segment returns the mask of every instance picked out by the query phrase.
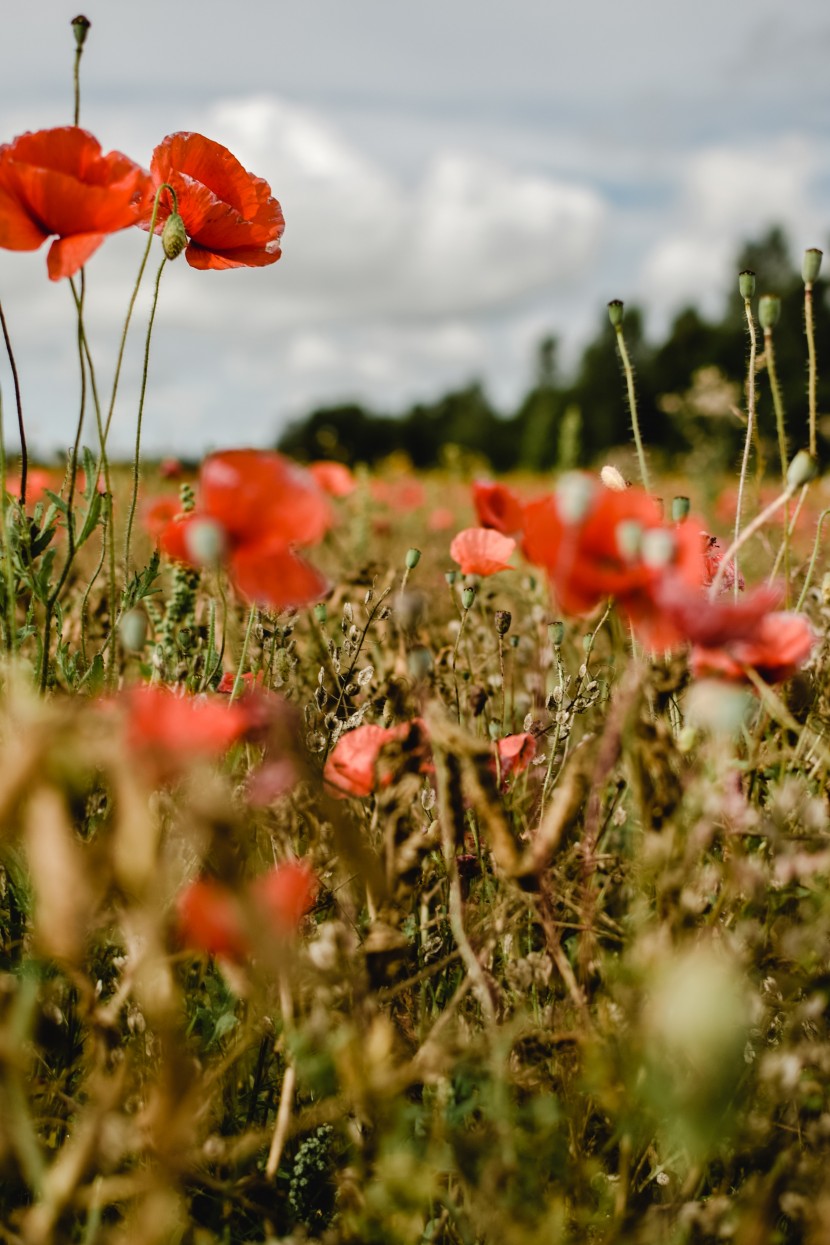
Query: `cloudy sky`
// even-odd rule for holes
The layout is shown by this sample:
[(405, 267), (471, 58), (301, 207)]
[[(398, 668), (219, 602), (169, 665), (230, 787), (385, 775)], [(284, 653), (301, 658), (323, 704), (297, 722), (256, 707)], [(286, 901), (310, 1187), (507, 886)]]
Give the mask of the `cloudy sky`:
[[(391, 412), (479, 377), (505, 412), (529, 383), (536, 342), (550, 330), (561, 337), (564, 362), (574, 358), (612, 296), (644, 303), (654, 332), (686, 301), (716, 312), (734, 276), (732, 262), (739, 242), (774, 221), (786, 225), (795, 248), (824, 244), (830, 235), (830, 13), (825, 0), (699, 0), (694, 7), (657, 0), (417, 0), (234, 0), (145, 0), (140, 4), (87, 0), (91, 30), (82, 64), (82, 121), (102, 142), (147, 165), (154, 145), (168, 132), (193, 129), (226, 144), (246, 166), (270, 182), (287, 219), (281, 262), (263, 270), (200, 273), (180, 261), (164, 270), (144, 428), (147, 449), (197, 454), (210, 445), (271, 444), (287, 421), (322, 403), (354, 398)], [(71, 441), (79, 393), (70, 290), (46, 280), (44, 252), (0, 255), (0, 294), (19, 357), (30, 436), (44, 452)], [(0, 138), (71, 121), (72, 9), (59, 0), (35, 0), (4, 13), (0, 51)], [(143, 236), (132, 230), (109, 240), (89, 264), (90, 333), (104, 392), (112, 371), (116, 333), (139, 262)], [(127, 451), (133, 435), (137, 368), (148, 307), (142, 298), (114, 424), (113, 447)], [(0, 362), (7, 426), (12, 416), (8, 368)]]

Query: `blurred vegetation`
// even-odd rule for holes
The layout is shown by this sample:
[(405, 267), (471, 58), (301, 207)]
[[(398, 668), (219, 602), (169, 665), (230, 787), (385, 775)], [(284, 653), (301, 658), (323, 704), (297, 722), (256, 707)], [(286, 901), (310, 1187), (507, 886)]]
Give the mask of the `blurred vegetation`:
[[(473, 383), (430, 403), (419, 403), (401, 415), (380, 414), (353, 403), (319, 409), (289, 427), (280, 439), (279, 449), (305, 460), (328, 456), (348, 462), (376, 463), (395, 451), (404, 451), (418, 469), (441, 464), (443, 447), (451, 442), (484, 458), (497, 470), (545, 470), (591, 464), (608, 451), (630, 443), (630, 424), (613, 331), (603, 308), (595, 338), (586, 345), (571, 377), (563, 376), (557, 364), (557, 338), (548, 335), (539, 343), (533, 384), (513, 413), (496, 412), (480, 383)], [(719, 321), (707, 321), (694, 306), (682, 309), (675, 317), (664, 340), (651, 342), (645, 336), (641, 309), (626, 305), (625, 338), (636, 370), (642, 435), (654, 457), (696, 453), (696, 468), (730, 469), (740, 455), (744, 429), (733, 408), (741, 405), (747, 347), (746, 322), (736, 282)], [(784, 380), (784, 407), (794, 417), (806, 407), (803, 322), (803, 283), (781, 228), (772, 228), (763, 238), (745, 245), (736, 259), (735, 273), (749, 268), (757, 274), (759, 292), (776, 292), (782, 299), (782, 313), (775, 335), (778, 366)], [(758, 410), (760, 438), (775, 441), (773, 405), (762, 377)], [(827, 327), (826, 282), (820, 279), (815, 284), (816, 333), (820, 340)], [(819, 382), (818, 412), (830, 412), (830, 376)], [(830, 433), (828, 426), (820, 427), (820, 446)]]

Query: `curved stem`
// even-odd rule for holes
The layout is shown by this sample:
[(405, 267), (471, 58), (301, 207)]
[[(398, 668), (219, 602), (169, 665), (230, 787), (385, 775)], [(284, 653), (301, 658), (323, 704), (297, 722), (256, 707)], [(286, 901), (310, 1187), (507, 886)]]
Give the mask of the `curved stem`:
[(814, 571), (817, 559), (824, 520), (830, 513), (830, 508), (825, 508), (820, 516), (818, 520), (815, 540), (811, 558), (807, 571), (806, 577), (797, 603), (795, 607), (797, 611), (801, 609), (804, 603)]
[(786, 504), (793, 495), (793, 487), (787, 486), (784, 491), (759, 514), (741, 533), (738, 539), (734, 540), (723, 556), (709, 591), (709, 599), (715, 599), (723, 581), (728, 566), (732, 563), (737, 552), (772, 516), (781, 506)]
[(651, 487), (644, 449), (640, 432), (633, 370), (627, 350), (621, 324), (615, 327), (617, 343), (626, 379), (628, 398), (632, 422), (633, 431), (643, 486), (647, 492), (651, 493)]
[[(747, 430), (739, 480), (734, 533), (734, 541), (739, 541), (743, 496), (748, 466), (754, 425), (756, 400), (755, 391), (755, 381), (757, 342), (755, 327), (749, 298), (745, 298), (744, 304), (750, 343), (750, 350), (747, 380)], [(739, 590), (739, 567), (736, 559), (734, 567), (734, 593), (737, 598)]]
[(153, 298), (147, 331), (137, 420), (133, 470), (133, 486), (125, 539), (124, 564), (125, 584), (129, 576), (130, 550), (132, 531), (137, 503), (140, 480), (140, 448), (142, 425), (148, 373), (151, 337), (157, 306), (160, 282), (167, 260), (163, 257), (155, 281)]
[(242, 686), (244, 667), (258, 609), (256, 605), (252, 605), (250, 611), (236, 675), (229, 700), (231, 704), (238, 696)]
[(21, 393), (18, 372), (5, 317), (1, 302), (0, 304), (0, 325), (12, 374), (15, 393), (21, 451), (21, 469), (20, 500), (21, 506), (25, 511), (28, 468), (28, 454), (23, 417)]
[[(764, 329), (764, 346), (775, 414), (782, 479), (786, 483), (788, 458), (783, 401), (777, 371), (772, 331), (771, 329)], [(789, 513), (785, 511), (784, 537), (783, 546), (785, 589), (785, 603), (789, 605)]]

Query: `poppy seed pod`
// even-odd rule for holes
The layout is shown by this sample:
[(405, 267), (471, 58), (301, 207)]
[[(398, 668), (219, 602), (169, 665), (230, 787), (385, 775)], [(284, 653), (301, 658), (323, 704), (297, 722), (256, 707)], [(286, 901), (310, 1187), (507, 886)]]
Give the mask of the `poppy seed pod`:
[(83, 48), (91, 23), (84, 15), (77, 15), (71, 22), (74, 36), (79, 49)]
[(622, 326), (624, 315), (624, 304), (622, 300), (614, 299), (608, 303), (608, 312), (611, 325), (616, 329)]
[(179, 213), (173, 212), (168, 218), (164, 225), (161, 236), (162, 247), (167, 260), (175, 260), (181, 253), (187, 244), (187, 235), (183, 219)]
[(805, 284), (812, 285), (814, 281), (818, 278), (822, 262), (823, 252), (818, 248), (813, 247), (806, 250), (803, 257), (802, 268), (802, 277)]
[(560, 620), (556, 620), (548, 625), (548, 634), (551, 642), (555, 648), (559, 648), (563, 642), (565, 631), (564, 623)]
[(761, 295), (758, 308), (758, 316), (762, 329), (770, 332), (775, 326), (780, 318), (781, 303), (780, 296), (773, 294)]
[(682, 522), (687, 518), (690, 512), (691, 503), (689, 498), (685, 496), (677, 496), (672, 499), (672, 519), (676, 522)]
[(807, 450), (803, 449), (798, 451), (791, 461), (787, 471), (787, 485), (794, 490), (812, 481), (818, 473), (818, 465), (816, 459)]
[(503, 609), (500, 609), (495, 612), (494, 618), (495, 628), (500, 637), (506, 635), (510, 628), (512, 621), (512, 616), (511, 612)]
[(468, 586), (463, 589), (462, 596), (462, 605), (465, 611), (470, 609), (474, 602), (476, 594), (475, 588), (471, 586)]
[(405, 565), (408, 570), (413, 570), (419, 563), (421, 556), (421, 551), (413, 546), (412, 548), (408, 549), (405, 558)]
[(751, 270), (744, 270), (739, 275), (739, 290), (741, 297), (745, 300), (752, 298), (755, 292), (756, 280), (756, 274)]

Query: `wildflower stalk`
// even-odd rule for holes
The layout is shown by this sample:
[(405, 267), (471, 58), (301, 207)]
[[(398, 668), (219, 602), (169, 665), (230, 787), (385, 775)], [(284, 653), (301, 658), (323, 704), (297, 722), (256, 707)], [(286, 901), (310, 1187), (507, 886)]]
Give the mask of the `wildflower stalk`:
[[(96, 567), (85, 589), (80, 608), (81, 628), (81, 649), (84, 665), (88, 665), (86, 642), (87, 638), (88, 602), (91, 591), (101, 572), (108, 550), (112, 550), (112, 541), (109, 537), (112, 518), (112, 495), (108, 494), (102, 522), (102, 532), (101, 555)], [(114, 621), (111, 616), (111, 634), (114, 630)]]
[(16, 647), (16, 612), (15, 581), (10, 548), (8, 526), (8, 505), (6, 489), (6, 461), (3, 419), (3, 408), (2, 393), (0, 389), (0, 522), (2, 526), (3, 567), (5, 578), (5, 591), (7, 646), (8, 651), (13, 654)]
[(795, 487), (789, 482), (783, 492), (768, 505), (741, 533), (738, 539), (734, 540), (725, 553), (721, 560), (709, 590), (709, 599), (715, 599), (724, 579), (728, 566), (733, 563), (737, 551), (783, 506), (788, 502), (793, 495)]
[[(755, 421), (756, 393), (755, 381), (756, 377), (757, 336), (750, 302), (755, 283), (754, 275), (748, 271), (740, 274), (739, 287), (743, 296), (745, 314), (750, 343), (746, 390), (747, 410), (747, 429), (739, 479), (734, 534), (734, 541), (739, 541), (743, 498)], [(734, 594), (737, 598), (739, 590), (739, 567), (736, 559), (734, 570)]]
[(20, 500), (21, 506), (25, 511), (28, 470), (28, 454), (23, 417), (21, 393), (18, 372), (4, 313), (2, 303), (0, 303), (0, 324), (12, 375), (15, 394), (21, 452), (21, 471)]
[(817, 360), (816, 356), (813, 301), (814, 281), (819, 272), (822, 256), (822, 252), (816, 248), (810, 248), (805, 252), (802, 270), (804, 285), (804, 307), (805, 329), (808, 357), (808, 400), (809, 422), (809, 452), (815, 456), (817, 451), (816, 433), (817, 411)]
[[(775, 415), (782, 479), (786, 481), (788, 458), (783, 401), (777, 371), (773, 338), (773, 327), (778, 318), (779, 300), (775, 298), (773, 307), (768, 309), (764, 318), (764, 300), (762, 298), (760, 312), (764, 333), (764, 349)], [(785, 587), (785, 602), (789, 606), (789, 573), (790, 569), (789, 550), (789, 511), (787, 506), (785, 510), (785, 518), (783, 538), (783, 552)], [(773, 296), (767, 296), (767, 303), (773, 303)], [(789, 501), (787, 496), (785, 504)]]
[(456, 638), (451, 658), (451, 669), (453, 677), (457, 720), (461, 723), (460, 699), (456, 667), (458, 650), (465, 624), (475, 597), (474, 590), (467, 588), (462, 594), (462, 611), (459, 628)]
[(553, 769), (561, 731), (561, 724), (560, 716), (564, 711), (563, 707), (565, 683), (565, 673), (559, 644), (554, 644), (554, 655), (557, 668), (557, 687), (560, 692), (553, 738), (550, 745), (550, 750), (546, 772), (541, 795), (540, 816), (540, 822), (544, 816), (547, 799), (552, 780)]
[(628, 398), (633, 432), (643, 486), (647, 492), (651, 492), (650, 480), (640, 431), (633, 368), (628, 354), (623, 331), (623, 303), (619, 300), (613, 300), (609, 305), (609, 316), (616, 335), (616, 340), (626, 380)]
[(245, 664), (255, 621), (258, 613), (257, 605), (252, 605), (250, 611), (246, 630), (236, 674), (229, 700), (230, 705), (238, 696), (242, 686)]
[(140, 450), (142, 426), (147, 382), (152, 331), (157, 308), (160, 282), (167, 260), (166, 255), (162, 260), (155, 279), (153, 298), (146, 336), (141, 384), (136, 426), (136, 435), (133, 468), (133, 485), (125, 538), (124, 563), (125, 584), (129, 576), (131, 539), (140, 482)]
[(822, 512), (818, 520), (815, 539), (810, 562), (807, 571), (804, 583), (798, 600), (795, 607), (798, 612), (802, 609), (812, 578), (814, 572), (820, 546), (822, 531), (825, 518), (830, 514), (830, 508), (826, 508)]

